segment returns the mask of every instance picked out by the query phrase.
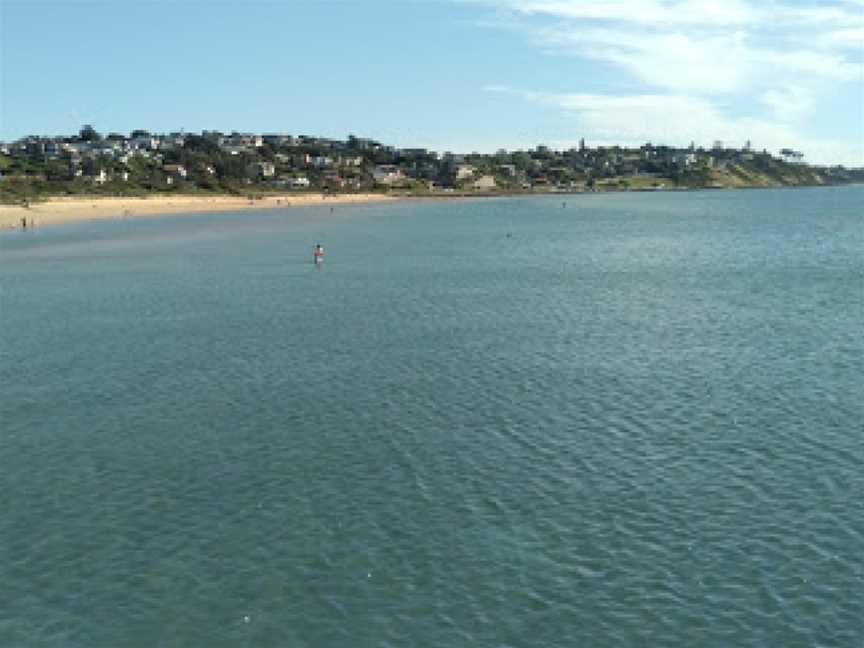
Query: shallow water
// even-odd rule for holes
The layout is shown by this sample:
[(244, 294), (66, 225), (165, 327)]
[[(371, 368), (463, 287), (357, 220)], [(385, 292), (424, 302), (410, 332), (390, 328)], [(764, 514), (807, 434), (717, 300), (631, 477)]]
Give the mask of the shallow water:
[[(423, 202), (178, 217), (90, 223), (0, 235), (0, 645), (53, 647), (150, 646), (864, 646), (864, 188), (839, 188)], [(328, 255), (322, 268), (311, 264), (311, 247), (321, 241)]]

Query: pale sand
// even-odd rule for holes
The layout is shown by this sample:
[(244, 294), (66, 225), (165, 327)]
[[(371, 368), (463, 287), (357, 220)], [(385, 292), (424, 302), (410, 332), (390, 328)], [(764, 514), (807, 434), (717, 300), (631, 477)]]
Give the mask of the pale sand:
[(337, 204), (391, 200), (394, 198), (379, 194), (340, 194), (336, 195), (312, 194), (269, 195), (255, 200), (241, 197), (223, 196), (149, 196), (145, 198), (85, 197), (53, 198), (47, 201), (34, 203), (29, 207), (0, 205), (0, 228), (20, 228), (24, 217), (28, 226), (52, 225), (87, 220), (132, 218), (143, 216), (176, 213), (238, 210)]

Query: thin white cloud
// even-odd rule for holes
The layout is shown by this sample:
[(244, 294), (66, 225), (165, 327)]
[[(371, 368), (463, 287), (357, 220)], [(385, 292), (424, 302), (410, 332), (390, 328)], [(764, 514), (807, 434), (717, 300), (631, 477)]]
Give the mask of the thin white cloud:
[(861, 76), (861, 66), (851, 62), (839, 53), (808, 48), (797, 48), (790, 51), (782, 51), (751, 45), (746, 33), (739, 31), (694, 36), (676, 32), (641, 32), (629, 29), (594, 28), (574, 29), (557, 26), (537, 29), (534, 33), (536, 44), (587, 58), (608, 62), (624, 68), (641, 81), (649, 85), (676, 91), (685, 91), (703, 94), (719, 94), (742, 91), (755, 85), (797, 79), (802, 75), (817, 80), (848, 81)]
[(501, 10), (507, 10), (526, 16), (550, 17), (561, 20), (595, 20), (656, 26), (666, 29), (677, 29), (683, 26), (720, 28), (737, 27), (791, 27), (795, 26), (840, 28), (861, 23), (863, 2), (835, 1), (830, 0), (803, 5), (786, 2), (758, 2), (751, 0), (608, 0), (602, 3), (591, 0), (472, 0), (476, 3), (487, 4)]
[(601, 62), (626, 74), (614, 79), (635, 88), (643, 87), (642, 93), (619, 97), (601, 95), (521, 93), (527, 99), (557, 106), (577, 116), (581, 128), (597, 137), (617, 141), (648, 139), (680, 144), (693, 140), (708, 142), (719, 139), (739, 142), (761, 140), (766, 147), (798, 147), (820, 152), (814, 162), (832, 162), (824, 155), (833, 152), (839, 162), (864, 164), (864, 143), (854, 141), (861, 131), (861, 123), (847, 124), (852, 141), (839, 142), (808, 137), (800, 129), (817, 110), (832, 111), (828, 97), (855, 95), (840, 89), (850, 83), (864, 89), (864, 0), (828, 0), (806, 4), (784, 0), (766, 2), (751, 0), (612, 0), (602, 3), (583, 0), (467, 0), (494, 7), (502, 25), (522, 32), (532, 43), (550, 53), (570, 56), (588, 62)]
[(787, 86), (787, 87), (767, 90), (760, 98), (762, 103), (771, 109), (772, 113), (780, 122), (787, 123), (799, 121), (810, 112), (815, 102), (813, 94), (809, 89), (798, 86)]
[(851, 28), (838, 29), (823, 34), (820, 40), (823, 46), (831, 48), (849, 48), (857, 50), (860, 52), (864, 51), (864, 27), (853, 27)]
[(727, 3), (690, 0), (676, 3), (662, 3), (655, 0), (616, 0), (602, 5), (572, 0), (504, 0), (517, 15), (544, 17), (541, 21), (524, 21), (521, 26), (538, 46), (620, 66), (644, 83), (669, 90), (714, 94), (739, 91), (762, 81), (789, 83), (802, 74), (815, 80), (846, 81), (858, 78), (861, 73), (861, 60), (849, 58), (851, 45), (864, 29), (864, 14), (832, 6), (800, 7), (771, 4), (767, 10), (737, 0)]
[(499, 8), (507, 8), (520, 14), (552, 17), (563, 19), (577, 19), (623, 21), (644, 24), (660, 24), (668, 26), (713, 24), (718, 25), (742, 25), (755, 21), (756, 15), (747, 4), (738, 0), (689, 0), (681, 2), (663, 2), (659, 0), (609, 0), (603, 3), (566, 0), (505, 0), (494, 4)]
[[(606, 29), (588, 29), (577, 31), (568, 31), (550, 27), (539, 34), (541, 42), (587, 58), (613, 63), (625, 69), (644, 83), (657, 87), (678, 91), (683, 90), (700, 93), (715, 94), (736, 91), (746, 86), (754, 68), (748, 64), (752, 56), (740, 34), (734, 34), (696, 39), (677, 33), (644, 33)], [(717, 60), (724, 60), (724, 65), (717, 65)]]

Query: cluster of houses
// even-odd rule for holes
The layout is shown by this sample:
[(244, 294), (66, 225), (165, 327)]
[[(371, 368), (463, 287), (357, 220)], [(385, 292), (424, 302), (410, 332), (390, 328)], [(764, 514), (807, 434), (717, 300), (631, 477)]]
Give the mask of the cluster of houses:
[[(490, 192), (500, 189), (546, 190), (583, 188), (600, 179), (632, 176), (663, 177), (695, 170), (717, 169), (771, 155), (753, 151), (749, 142), (741, 149), (730, 149), (717, 142), (709, 149), (695, 147), (677, 148), (647, 144), (637, 148), (587, 147), (584, 141), (567, 151), (554, 151), (542, 145), (528, 151), (499, 151), (494, 154), (441, 154), (425, 149), (388, 147), (374, 140), (350, 136), (344, 140), (282, 134), (221, 133), (217, 132), (153, 134), (138, 129), (127, 136), (113, 133), (103, 137), (87, 125), (75, 137), (26, 137), (11, 143), (0, 143), (0, 175), (41, 176), (48, 180), (89, 182), (93, 184), (143, 182), (147, 187), (207, 185), (228, 181), (297, 190), (312, 189), (342, 191), (381, 188), (408, 188), (435, 191), (469, 191)], [(802, 154), (785, 148), (781, 158), (788, 162), (802, 163)]]

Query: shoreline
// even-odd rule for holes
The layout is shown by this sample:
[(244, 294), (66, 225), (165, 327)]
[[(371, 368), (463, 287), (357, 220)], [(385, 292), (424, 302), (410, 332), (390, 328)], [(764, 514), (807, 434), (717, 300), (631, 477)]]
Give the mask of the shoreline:
[(326, 205), (364, 203), (395, 200), (393, 196), (372, 193), (338, 194), (311, 193), (307, 194), (275, 194), (252, 199), (246, 197), (218, 195), (206, 196), (185, 195), (175, 196), (157, 195), (142, 197), (55, 197), (27, 206), (0, 204), (0, 229), (20, 229), (25, 218), (28, 227), (83, 222), (83, 221), (134, 218), (174, 214), (304, 207)]
[(819, 187), (864, 186), (864, 182), (837, 185), (801, 185), (721, 187), (683, 187), (618, 189), (606, 188), (596, 191), (575, 190), (534, 192), (530, 191), (494, 192), (388, 193), (326, 194), (318, 192), (302, 194), (271, 194), (254, 198), (228, 195), (152, 195), (139, 197), (85, 196), (52, 197), (25, 207), (20, 205), (0, 204), (0, 230), (22, 229), (22, 219), (26, 219), (28, 228), (100, 220), (116, 220), (178, 214), (188, 214), (227, 211), (239, 211), (281, 208), (285, 209), (338, 204), (362, 204), (374, 202), (478, 199), (518, 197), (593, 196), (626, 193), (668, 193), (757, 189), (794, 189)]

